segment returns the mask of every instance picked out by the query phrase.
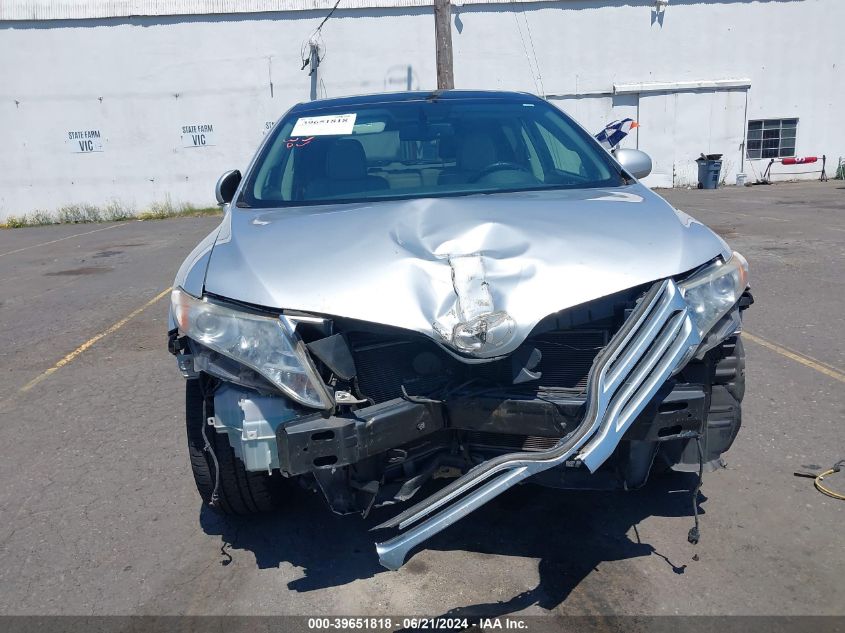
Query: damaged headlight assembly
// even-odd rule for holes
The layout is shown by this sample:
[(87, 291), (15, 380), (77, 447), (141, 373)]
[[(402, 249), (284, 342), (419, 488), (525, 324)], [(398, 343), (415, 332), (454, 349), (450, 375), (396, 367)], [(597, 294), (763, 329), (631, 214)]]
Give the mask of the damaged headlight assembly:
[(680, 290), (690, 309), (690, 314), (703, 342), (696, 351), (699, 355), (710, 349), (732, 334), (739, 325), (739, 317), (733, 310), (748, 285), (748, 263), (741, 254), (734, 252), (727, 261), (717, 260), (678, 284)]
[(304, 344), (295, 332), (294, 325), (285, 317), (271, 317), (236, 309), (193, 296), (178, 288), (173, 290), (171, 297), (173, 315), (181, 333), (208, 348), (256, 371), (293, 400), (307, 406), (322, 409), (330, 408), (333, 404), (330, 397), (306, 352)]

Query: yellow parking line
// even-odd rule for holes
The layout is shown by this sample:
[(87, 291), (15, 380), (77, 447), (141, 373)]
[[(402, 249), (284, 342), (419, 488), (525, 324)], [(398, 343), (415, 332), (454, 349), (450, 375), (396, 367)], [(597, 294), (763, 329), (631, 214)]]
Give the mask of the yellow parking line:
[(24, 247), (14, 250), (2, 253), (0, 253), (0, 257), (13, 254), (34, 248), (48, 245), (73, 238), (111, 229), (127, 224), (126, 222), (85, 232), (75, 234), (61, 238), (45, 242)]
[(122, 319), (115, 323), (105, 330), (90, 339), (60, 360), (54, 365), (35, 378), (30, 381), (19, 390), (22, 392), (27, 392), (62, 367), (70, 363), (100, 340), (118, 330), (135, 317), (161, 299), (171, 291), (170, 286), (160, 293)]
[(845, 383), (845, 374), (821, 361), (797, 352), (793, 351), (743, 330), (742, 337), (752, 341), (783, 356), (819, 372), (838, 381)]

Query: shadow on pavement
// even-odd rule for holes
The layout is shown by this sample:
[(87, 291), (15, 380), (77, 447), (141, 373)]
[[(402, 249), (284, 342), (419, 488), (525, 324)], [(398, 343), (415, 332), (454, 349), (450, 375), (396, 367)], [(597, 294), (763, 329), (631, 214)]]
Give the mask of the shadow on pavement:
[[(425, 550), (462, 551), (539, 559), (539, 581), (537, 586), (506, 601), (471, 605), (442, 614), (449, 617), (492, 616), (505, 615), (535, 605), (551, 611), (564, 601), (574, 588), (602, 562), (654, 555), (661, 557), (674, 574), (683, 574), (687, 565), (677, 565), (639, 538), (636, 525), (649, 516), (690, 517), (688, 525), (679, 526), (677, 538), (685, 541), (687, 528), (692, 526), (691, 490), (695, 484), (695, 475), (677, 473), (655, 479), (642, 490), (627, 492), (571, 492), (524, 485), (507, 492), (422, 545)], [(291, 502), (297, 510), (250, 517), (220, 517), (203, 506), (199, 521), (205, 533), (222, 537), (221, 565), (230, 562), (226, 549), (252, 551), (259, 569), (274, 568), (285, 562), (303, 569), (304, 576), (287, 584), (290, 590), (304, 592), (337, 586), (389, 572), (379, 565), (373, 543), (387, 537), (368, 530), (399, 511), (396, 506), (377, 509), (365, 520), (356, 515), (343, 517), (332, 514), (320, 495), (303, 490), (293, 490)], [(426, 564), (413, 553), (403, 569), (412, 574), (430, 573)], [(707, 499), (699, 492), (699, 504)]]

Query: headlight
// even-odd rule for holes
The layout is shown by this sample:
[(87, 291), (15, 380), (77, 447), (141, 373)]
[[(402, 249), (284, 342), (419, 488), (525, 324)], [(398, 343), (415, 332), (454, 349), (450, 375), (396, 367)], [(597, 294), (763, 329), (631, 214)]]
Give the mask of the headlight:
[(233, 309), (193, 297), (181, 289), (174, 289), (171, 296), (173, 314), (179, 329), (183, 334), (209, 348), (257, 371), (294, 400), (311, 407), (328, 408), (332, 406), (331, 400), (292, 325), (284, 318), (273, 318)]
[(703, 340), (714, 327), (736, 304), (747, 287), (748, 277), (748, 263), (741, 254), (734, 252), (726, 262), (718, 261), (680, 283), (679, 287), (689, 307), (694, 322)]

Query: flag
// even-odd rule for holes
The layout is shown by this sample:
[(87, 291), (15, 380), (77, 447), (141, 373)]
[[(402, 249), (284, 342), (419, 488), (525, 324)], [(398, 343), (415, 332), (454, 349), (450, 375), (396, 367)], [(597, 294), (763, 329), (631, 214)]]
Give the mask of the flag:
[(615, 121), (607, 125), (602, 131), (595, 135), (595, 138), (609, 151), (616, 147), (628, 134), (632, 130), (638, 127), (638, 123), (632, 119), (627, 118), (621, 120)]

